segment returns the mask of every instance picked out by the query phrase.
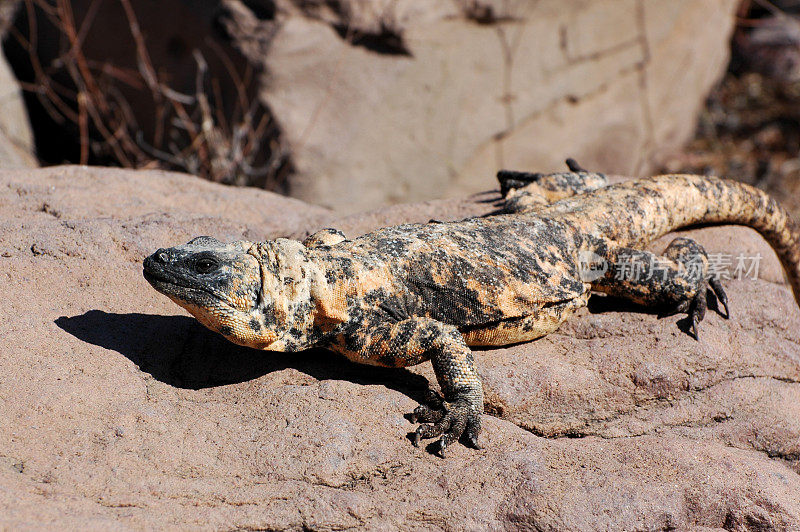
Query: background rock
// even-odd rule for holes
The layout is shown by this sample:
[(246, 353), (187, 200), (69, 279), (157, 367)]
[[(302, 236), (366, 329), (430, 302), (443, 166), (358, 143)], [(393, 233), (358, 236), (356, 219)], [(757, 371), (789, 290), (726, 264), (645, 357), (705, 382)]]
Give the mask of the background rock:
[[(433, 377), (428, 364), (402, 371), (358, 366), (328, 352), (270, 353), (240, 348), (207, 331), (143, 281), (140, 260), (157, 247), (181, 243), (201, 233), (225, 239), (299, 235), (331, 224), (353, 235), (402, 219), (457, 218), (489, 210), (493, 192), (463, 200), (404, 206), (338, 219), (328, 211), (262, 191), (227, 188), (175, 174), (76, 167), (60, 167), (22, 172), (0, 171), (0, 329), (3, 345), (0, 384), (0, 526), (10, 528), (66, 527), (343, 529), (350, 528), (501, 529), (794, 529), (800, 526), (800, 313), (780, 279), (726, 281), (734, 317), (729, 321), (709, 312), (697, 343), (680, 329), (678, 316), (664, 319), (600, 297), (554, 334), (536, 342), (477, 352), (476, 360), (488, 394), (482, 452), (455, 445), (445, 461), (412, 446), (406, 436), (414, 427), (402, 416), (416, 405)], [(749, 229), (692, 231), (713, 252), (764, 251), (764, 243)], [(774, 255), (765, 254), (763, 269), (775, 272)]]
[[(132, 118), (118, 125), (117, 113), (105, 112), (105, 128), (130, 138), (122, 155), (109, 147), (111, 136), (92, 124), (87, 159), (80, 159), (80, 135), (74, 119), (54, 121), (51, 109), (28, 97), (40, 157), (47, 165), (67, 161), (178, 169), (227, 183), (267, 187), (347, 214), (381, 205), (458, 196), (483, 190), (485, 179), (501, 168), (555, 170), (568, 155), (597, 170), (637, 175), (649, 172), (691, 136), (702, 101), (726, 66), (737, 1), (699, 2), (688, 0), (385, 0), (234, 0), (135, 2), (133, 6), (154, 72), (169, 91), (156, 96), (146, 87), (155, 74), (143, 75), (130, 26), (121, 2), (70, 1), (75, 23), (82, 29), (81, 50), (112, 102)], [(64, 68), (74, 60), (63, 34), (37, 10), (37, 59), (56, 85), (70, 87), (74, 82)], [(20, 79), (41, 85), (31, 68), (29, 52), (9, 38), (4, 47)], [(164, 101), (175, 95), (193, 118), (177, 128)], [(193, 98), (201, 92), (220, 113), (202, 114)], [(208, 70), (198, 86), (196, 51), (204, 58)], [(27, 35), (28, 23), (23, 10), (15, 29)], [(246, 134), (261, 130), (256, 150)]]
[(0, 168), (15, 168), (34, 167), (38, 166), (34, 148), (33, 135), (30, 125), (21, 89), (8, 64), (2, 56), (0, 56)]
[[(567, 156), (573, 156), (589, 167), (626, 174), (646, 173), (663, 155), (681, 146), (692, 134), (698, 109), (728, 62), (728, 45), (737, 1), (710, 2), (639, 0), (613, 1), (546, 0), (541, 2), (472, 0), (375, 2), (353, 0), (334, 2), (277, 1), (278, 10), (268, 46), (250, 48), (249, 60), (264, 66), (266, 76), (260, 93), (280, 125), (296, 172), (289, 180), (290, 195), (350, 212), (387, 203), (455, 196), (484, 189), (485, 178), (503, 167), (554, 171)], [(249, 44), (255, 36), (242, 21), (233, 37)]]
[[(33, 136), (22, 92), (19, 83), (4, 57), (0, 54), (0, 168), (9, 168), (32, 167), (39, 166), (35, 154)], [(15, 14), (21, 3), (19, 0), (8, 0), (0, 4), (0, 38), (6, 38), (9, 29), (12, 24)]]
[[(266, 112), (257, 102), (252, 84), (245, 81), (252, 78), (252, 69), (233, 47), (220, 26), (221, 3), (217, 0), (194, 2), (177, 0), (135, 2), (117, 1), (72, 0), (68, 2), (33, 1), (17, 12), (2, 48), (18, 79), (28, 88), (25, 100), (35, 133), (36, 153), (44, 166), (68, 162), (154, 168), (171, 168), (228, 184), (281, 187), (262, 172), (230, 171), (245, 162), (259, 168), (270, 158), (270, 126), (264, 125), (262, 143), (245, 148), (253, 129), (244, 125), (243, 113), (254, 124), (260, 124)], [(72, 35), (79, 35), (79, 44), (72, 44)], [(0, 29), (5, 14), (0, 10)], [(199, 109), (201, 99), (207, 112)]]

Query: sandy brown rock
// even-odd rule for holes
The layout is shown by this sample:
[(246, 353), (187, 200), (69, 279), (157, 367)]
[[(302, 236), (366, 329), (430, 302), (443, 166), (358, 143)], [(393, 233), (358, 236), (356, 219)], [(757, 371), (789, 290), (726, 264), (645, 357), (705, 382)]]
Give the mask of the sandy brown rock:
[[(22, 168), (38, 166), (35, 151), (33, 135), (21, 87), (5, 58), (0, 54), (0, 168)], [(7, 2), (0, 7), (0, 33), (5, 34), (7, 27), (10, 7), (13, 2)]]
[[(228, 102), (221, 112), (228, 120), (206, 125), (222, 138), (240, 120), (238, 110), (251, 109), (253, 123), (270, 122), (255, 158), (229, 172), (217, 164), (210, 178), (227, 183), (265, 186), (347, 214), (382, 205), (460, 196), (483, 190), (485, 177), (504, 167), (551, 171), (560, 168), (564, 158), (571, 155), (594, 169), (631, 174), (646, 173), (691, 137), (701, 103), (728, 63), (728, 47), (738, 1), (646, 0), (228, 0), (187, 4), (185, 0), (136, 3), (135, 11), (153, 69), (173, 92), (191, 95), (198, 91), (196, 51), (203, 57), (207, 96), (212, 105)], [(73, 0), (70, 5), (76, 24), (82, 28), (81, 49), (90, 64), (126, 71), (139, 71), (137, 50), (121, 3)], [(31, 144), (18, 87), (0, 65), (0, 89), (6, 85), (0, 118), (0, 164), (4, 167), (33, 165)], [(176, 151), (158, 141), (158, 118), (150, 91), (122, 82), (115, 87), (142, 133), (145, 150), (171, 168), (195, 168), (191, 157), (166, 157), (157, 153)], [(32, 102), (41, 158), (49, 162), (80, 159), (74, 131), (47, 119), (48, 110)], [(38, 10), (37, 62), (59, 70), (65, 36), (46, 23), (48, 15)], [(31, 84), (29, 54), (10, 38), (5, 47), (18, 74)], [(218, 159), (236, 158), (238, 140), (210, 142)], [(7, 25), (5, 12), (15, 1), (0, 9), (0, 31)], [(17, 29), (27, 36), (28, 22), (22, 16)], [(237, 79), (253, 79), (246, 88)]]
[[(379, 0), (306, 1), (280, 0), (275, 18), (266, 24), (255, 14), (241, 15), (229, 30), (251, 60), (267, 71), (259, 95), (272, 110), (296, 172), (288, 181), (292, 195), (350, 213), (384, 204), (463, 195), (485, 189), (484, 178), (503, 167), (555, 171), (566, 157), (573, 156), (593, 168), (629, 174), (648, 171), (664, 154), (680, 147), (693, 133), (698, 109), (728, 62), (728, 44), (734, 21), (735, 1), (581, 0)], [(269, 42), (253, 48), (252, 42)]]
[[(662, 319), (601, 298), (553, 335), (532, 343), (479, 352), (476, 359), (488, 393), (482, 452), (455, 445), (445, 461), (412, 446), (406, 436), (414, 427), (404, 418), (422, 396), (433, 374), (427, 364), (405, 371), (356, 366), (324, 350), (292, 354), (258, 352), (234, 346), (200, 326), (142, 280), (140, 261), (147, 252), (203, 233), (225, 238), (267, 238), (335, 225), (352, 234), (404, 219), (456, 218), (490, 209), (489, 194), (458, 202), (405, 206), (337, 221), (326, 211), (257, 190), (225, 188), (175, 174), (66, 167), (0, 174), (0, 336), (3, 346), (0, 386), (0, 526), (11, 528), (102, 528), (453, 529), (788, 529), (800, 527), (800, 314), (784, 285), (765, 280), (725, 282), (732, 300), (732, 320), (709, 314), (696, 343), (675, 324), (679, 317)], [(707, 230), (691, 233), (721, 253), (732, 244), (758, 247), (756, 236), (743, 229), (725, 229), (722, 241)]]

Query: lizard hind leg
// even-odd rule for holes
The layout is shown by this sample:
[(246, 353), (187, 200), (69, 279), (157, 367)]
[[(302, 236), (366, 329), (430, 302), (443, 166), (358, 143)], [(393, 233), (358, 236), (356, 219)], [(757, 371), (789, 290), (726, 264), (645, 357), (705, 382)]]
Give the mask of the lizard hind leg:
[[(503, 197), (506, 197), (509, 191), (513, 189), (520, 189), (544, 179), (545, 180), (553, 175), (562, 175), (562, 173), (550, 174), (523, 172), (524, 171), (500, 170), (496, 176), (501, 187), (501, 193)], [(591, 174), (572, 158), (568, 158), (565, 163), (571, 173), (576, 173)]]
[(680, 237), (673, 240), (660, 256), (649, 252), (630, 248), (618, 248), (608, 251), (605, 257), (609, 267), (602, 277), (592, 281), (592, 289), (601, 292), (632, 301), (643, 306), (660, 308), (670, 314), (687, 312), (692, 335), (698, 340), (698, 325), (705, 318), (709, 295), (712, 291), (725, 310), (725, 318), (729, 317), (728, 299), (720, 282), (710, 274), (707, 253), (698, 243), (688, 238)]
[(533, 173), (504, 170), (498, 172), (497, 177), (501, 187), (501, 193), (505, 200), (502, 212), (509, 213), (535, 212), (537, 209), (559, 200), (601, 188), (609, 184), (605, 174), (589, 172), (585, 170), (572, 159), (567, 159), (567, 165), (571, 171), (548, 174)]
[(681, 264), (697, 278), (698, 288), (693, 299), (681, 301), (674, 309), (678, 312), (688, 312), (692, 321), (696, 336), (696, 327), (695, 316), (699, 317), (699, 321), (703, 320), (704, 310), (707, 306), (707, 298), (709, 290), (713, 292), (719, 302), (725, 310), (724, 316), (727, 320), (730, 316), (727, 296), (718, 278), (710, 271), (708, 257), (704, 248), (691, 238), (679, 237), (671, 241), (664, 251), (664, 256)]

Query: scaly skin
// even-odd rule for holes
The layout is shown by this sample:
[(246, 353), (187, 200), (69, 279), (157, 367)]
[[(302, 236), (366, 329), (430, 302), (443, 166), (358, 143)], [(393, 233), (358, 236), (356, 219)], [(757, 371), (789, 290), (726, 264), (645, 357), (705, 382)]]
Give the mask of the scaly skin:
[[(706, 252), (692, 239), (678, 238), (659, 257), (640, 248), (673, 229), (703, 223), (745, 224), (758, 230), (776, 250), (787, 273), (796, 298), (800, 303), (800, 232), (783, 209), (761, 191), (742, 184), (713, 177), (670, 175), (607, 186), (604, 175), (585, 172), (569, 160), (571, 172), (547, 175), (507, 172), (498, 174), (505, 198), (502, 211), (491, 216), (447, 223), (411, 224), (382, 229), (350, 241), (332, 228), (321, 231), (302, 242), (284, 239), (257, 243), (242, 241), (226, 244), (209, 237), (199, 237), (182, 246), (158, 250), (144, 261), (145, 278), (158, 290), (192, 313), (201, 323), (238, 344), (272, 351), (295, 351), (319, 345), (341, 353), (354, 362), (401, 368), (431, 360), (444, 397), (436, 396), (413, 412), (416, 420), (428, 423), (418, 426), (414, 440), (439, 436), (438, 452), (461, 437), (476, 448), (483, 405), (483, 389), (468, 346), (508, 344), (536, 339), (553, 331), (578, 308), (586, 305), (592, 291), (605, 292), (649, 306), (688, 313), (695, 333), (705, 313), (708, 288), (714, 292), (727, 311), (727, 299), (720, 284), (709, 275)], [(587, 255), (610, 265), (605, 271), (587, 273), (580, 265)], [(644, 274), (635, 279), (619, 275), (623, 259)]]

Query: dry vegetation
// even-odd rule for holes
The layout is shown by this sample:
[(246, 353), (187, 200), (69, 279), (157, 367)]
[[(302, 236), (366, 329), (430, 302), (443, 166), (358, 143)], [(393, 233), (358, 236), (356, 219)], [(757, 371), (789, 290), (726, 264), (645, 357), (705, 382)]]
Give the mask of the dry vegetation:
[[(159, 168), (183, 171), (222, 183), (241, 185), (256, 185), (275, 190), (280, 188), (288, 158), (279, 142), (275, 124), (255, 95), (252, 69), (238, 70), (221, 49), (209, 42), (212, 51), (225, 66), (222, 81), (219, 74), (210, 75), (206, 59), (197, 48), (191, 53), (197, 69), (194, 90), (181, 92), (169, 86), (166, 76), (152, 60), (131, 0), (110, 0), (121, 4), (130, 29), (130, 38), (136, 54), (136, 68), (127, 68), (85, 54), (83, 45), (102, 1), (94, 0), (81, 20), (76, 20), (70, 0), (23, 0), (28, 32), (17, 27), (11, 29), (11, 35), (27, 51), (34, 80), (23, 83), (23, 88), (34, 94), (53, 122), (73, 133), (79, 140), (79, 156), (74, 162), (117, 165), (130, 168)], [(51, 24), (60, 36), (58, 56), (44, 64), (39, 53), (39, 25)], [(150, 97), (152, 117), (138, 116), (129, 102), (133, 92)], [(226, 86), (234, 86), (234, 91), (223, 91)], [(153, 127), (141, 127), (143, 120)]]
[[(136, 56), (134, 69), (86, 55), (83, 44), (92, 31), (101, 0), (94, 0), (80, 19), (76, 19), (71, 0), (23, 0), (26, 27), (11, 27), (11, 37), (25, 50), (33, 76), (22, 86), (35, 97), (51, 121), (78, 141), (79, 149), (68, 161), (138, 168), (160, 168), (184, 171), (221, 183), (259, 186), (273, 190), (283, 190), (290, 167), (288, 153), (271, 116), (255, 95), (254, 71), (237, 67), (221, 48), (210, 45), (211, 52), (225, 67), (212, 73), (202, 52), (195, 48), (190, 56), (197, 69), (192, 90), (175, 90), (164, 69), (152, 61), (132, 0), (104, 0), (120, 4), (128, 23), (130, 44)], [(733, 60), (727, 74), (710, 96), (699, 119), (696, 137), (683, 151), (664, 163), (661, 171), (719, 174), (755, 184), (776, 195), (800, 218), (800, 24), (798, 0), (743, 0), (739, 13), (739, 22), (733, 41)], [(59, 37), (58, 53), (44, 61), (40, 52), (40, 30), (45, 24), (54, 27)], [(151, 105), (145, 106), (151, 116), (141, 116), (142, 105), (134, 109), (130, 103), (131, 95), (144, 96)]]
[(682, 152), (666, 162), (661, 171), (715, 174), (740, 180), (761, 187), (776, 196), (800, 220), (800, 19), (797, 14), (800, 2), (789, 0), (778, 5), (764, 1), (743, 2), (739, 15), (739, 22), (732, 44), (732, 59), (729, 71), (710, 95), (699, 119), (696, 136)]

